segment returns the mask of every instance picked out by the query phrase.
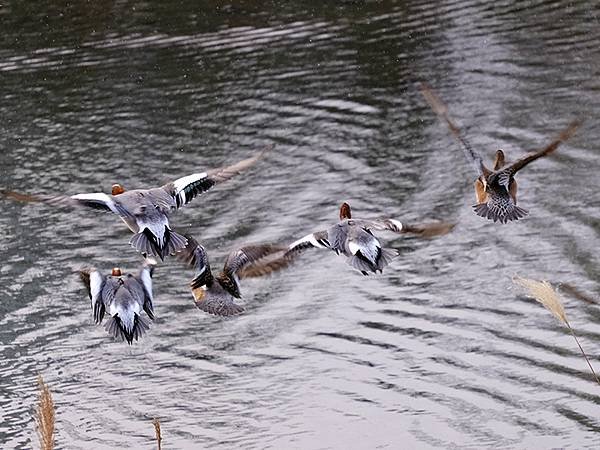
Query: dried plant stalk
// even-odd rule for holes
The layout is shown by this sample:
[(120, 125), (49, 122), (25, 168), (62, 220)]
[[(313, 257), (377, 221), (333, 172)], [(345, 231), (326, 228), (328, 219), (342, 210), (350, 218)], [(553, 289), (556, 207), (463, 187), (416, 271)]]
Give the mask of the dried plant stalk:
[(594, 370), (588, 357), (584, 351), (577, 337), (568, 320), (562, 303), (558, 294), (548, 281), (544, 281), (540, 282), (535, 280), (528, 279), (520, 277), (514, 277), (513, 282), (526, 290), (526, 294), (540, 303), (547, 309), (560, 321), (567, 327), (574, 338), (578, 346), (588, 365), (598, 384), (600, 384), (600, 380)]
[(157, 446), (158, 450), (161, 450), (162, 444), (162, 439), (160, 423), (158, 418), (154, 418), (152, 422), (153, 422), (154, 427), (155, 431), (155, 435), (157, 442)]
[(54, 438), (55, 412), (53, 399), (49, 388), (40, 374), (37, 379), (39, 390), (39, 397), (36, 417), (37, 429), (40, 442), (40, 448), (43, 450), (52, 450), (54, 447)]

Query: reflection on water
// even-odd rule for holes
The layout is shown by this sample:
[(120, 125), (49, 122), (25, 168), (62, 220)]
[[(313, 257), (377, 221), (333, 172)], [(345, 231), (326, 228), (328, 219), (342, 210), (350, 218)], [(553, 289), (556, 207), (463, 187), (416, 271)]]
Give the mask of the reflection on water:
[[(340, 202), (349, 200), (358, 216), (454, 220), (460, 222), (453, 234), (432, 240), (384, 236), (404, 254), (380, 277), (360, 277), (333, 255), (308, 253), (293, 270), (244, 284), (247, 314), (233, 319), (212, 318), (194, 309), (187, 286), (190, 275), (173, 259), (156, 269), (156, 321), (146, 338), (132, 347), (110, 341), (101, 327), (94, 327), (86, 295), (73, 272), (83, 265), (138, 267), (138, 256), (125, 244), (130, 236), (116, 218), (100, 214), (58, 212), (44, 206), (1, 202), (0, 335), (0, 438), (4, 448), (30, 448), (36, 440), (32, 418), (36, 373), (42, 373), (53, 390), (57, 407), (58, 445), (62, 448), (151, 448), (153, 416), (161, 419), (165, 446), (172, 448), (451, 448), (598, 448), (600, 394), (570, 337), (542, 308), (510, 289), (513, 274), (568, 282), (593, 295), (598, 293), (599, 212), (594, 177), (599, 168), (593, 112), (600, 108), (598, 11), (585, 2), (560, 3), (542, 2), (356, 2), (265, 5), (249, 1), (207, 6), (184, 1), (176, 5), (120, 2), (41, 9), (22, 1), (0, 7), (4, 31), (0, 48), (0, 155), (1, 187), (36, 193), (106, 191), (114, 181), (131, 188), (150, 186), (201, 169), (239, 160), (267, 143), (276, 142), (276, 150), (254, 170), (206, 194), (173, 218), (177, 229), (197, 236), (216, 262), (243, 242), (288, 241), (333, 223)], [(520, 175), (520, 201), (532, 215), (516, 224), (496, 227), (471, 213), (473, 170), (415, 88), (417, 80), (428, 80), (451, 106), (452, 114), (487, 160), (500, 145), (512, 159), (542, 145), (575, 116), (588, 119), (581, 131), (552, 157), (537, 162)], [(567, 313), (597, 367), (600, 332), (598, 306), (569, 299)]]

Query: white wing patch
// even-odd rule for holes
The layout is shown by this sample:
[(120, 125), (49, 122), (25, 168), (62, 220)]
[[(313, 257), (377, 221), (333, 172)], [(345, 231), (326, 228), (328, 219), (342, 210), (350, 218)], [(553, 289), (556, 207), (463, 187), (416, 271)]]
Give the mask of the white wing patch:
[(185, 204), (185, 190), (187, 186), (205, 178), (208, 176), (206, 172), (201, 173), (197, 173), (180, 178), (174, 181), (173, 184), (175, 191), (175, 195), (179, 197), (181, 205)]
[(403, 225), (400, 221), (393, 219), (389, 219), (390, 223), (394, 225), (397, 229), (397, 231), (401, 231), (403, 229)]
[(348, 247), (352, 255), (356, 255), (357, 252), (361, 250), (361, 247), (357, 244), (354, 242), (350, 241), (349, 243), (348, 241)]
[(150, 274), (150, 268), (146, 267), (144, 267), (141, 272), (140, 276), (142, 283), (143, 287), (151, 301), (153, 301), (152, 284), (152, 278)]
[(88, 201), (101, 203), (105, 205), (112, 211), (117, 214), (119, 214), (117, 210), (113, 201), (110, 196), (104, 193), (87, 193), (83, 194), (79, 194), (73, 195), (69, 198), (76, 200), (85, 202)]
[(104, 277), (99, 271), (95, 270), (90, 272), (90, 290), (92, 305), (92, 309), (100, 298), (103, 284), (104, 282)]
[(288, 249), (292, 249), (299, 245), (309, 242), (312, 245), (317, 248), (327, 248), (326, 246), (322, 244), (315, 238), (314, 234), (311, 233), (311, 234), (299, 239), (291, 244)]

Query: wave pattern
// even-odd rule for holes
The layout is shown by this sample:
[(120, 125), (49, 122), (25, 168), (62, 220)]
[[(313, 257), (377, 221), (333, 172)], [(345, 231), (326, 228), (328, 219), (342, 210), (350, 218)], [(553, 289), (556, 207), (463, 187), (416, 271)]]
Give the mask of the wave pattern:
[[(202, 196), (172, 220), (175, 228), (195, 235), (209, 250), (214, 267), (219, 267), (230, 249), (245, 242), (288, 241), (333, 223), (339, 203), (349, 200), (358, 216), (387, 215), (405, 220), (450, 219), (459, 223), (453, 234), (430, 241), (385, 235), (384, 239), (403, 253), (382, 276), (361, 278), (333, 254), (306, 253), (293, 270), (244, 284), (248, 313), (232, 320), (209, 317), (194, 309), (186, 286), (191, 275), (169, 260), (155, 272), (157, 318), (144, 340), (130, 347), (110, 340), (101, 327), (93, 326), (88, 300), (73, 272), (84, 265), (136, 267), (140, 262), (126, 243), (130, 236), (114, 217), (1, 201), (0, 342), (0, 440), (5, 448), (30, 448), (36, 439), (32, 415), (38, 372), (49, 382), (57, 407), (57, 444), (62, 448), (138, 448), (151, 446), (153, 417), (160, 417), (166, 446), (173, 448), (410, 448), (598, 448), (600, 394), (570, 336), (548, 313), (510, 288), (513, 274), (574, 284), (593, 296), (599, 293), (599, 206), (595, 181), (599, 133), (592, 120), (599, 108), (600, 36), (588, 2), (513, 1), (427, 0), (416, 2), (344, 2), (330, 8), (283, 6), (274, 13), (247, 1), (200, 12), (192, 1), (177, 8), (146, 4), (130, 10), (127, 2), (115, 2), (90, 12), (71, 8), (59, 23), (57, 11), (31, 11), (17, 4), (4, 9), (7, 28), (0, 51), (0, 73), (3, 79), (0, 132), (2, 187), (40, 193), (107, 190), (114, 181), (130, 187), (147, 186), (245, 157), (268, 142), (277, 147), (257, 169)], [(512, 159), (545, 144), (574, 117), (590, 118), (580, 131), (552, 157), (537, 162), (520, 174), (520, 202), (532, 215), (516, 224), (496, 227), (471, 213), (473, 173), (449, 135), (422, 100), (414, 82), (427, 79), (447, 101), (453, 116), (488, 160), (500, 145)], [(567, 312), (593, 363), (600, 368), (599, 307), (567, 298)]]

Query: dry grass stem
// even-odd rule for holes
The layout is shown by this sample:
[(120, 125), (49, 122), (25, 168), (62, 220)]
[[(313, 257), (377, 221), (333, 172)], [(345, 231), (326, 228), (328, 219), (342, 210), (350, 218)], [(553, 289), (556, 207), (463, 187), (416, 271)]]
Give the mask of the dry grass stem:
[(40, 448), (43, 450), (52, 450), (54, 447), (54, 437), (55, 415), (54, 403), (48, 386), (44, 381), (41, 375), (38, 375), (39, 398), (36, 417), (37, 429), (40, 442)]
[(160, 423), (158, 418), (154, 418), (152, 422), (153, 422), (154, 427), (155, 431), (155, 435), (157, 443), (157, 446), (158, 450), (161, 450), (162, 443), (162, 439)]
[(567, 319), (565, 311), (559, 296), (553, 287), (546, 281), (541, 282), (520, 277), (514, 277), (513, 282), (526, 290), (526, 295), (534, 299), (543, 305), (547, 309), (560, 321), (569, 329), (598, 384), (600, 384), (600, 380), (594, 370), (588, 357), (584, 351), (575, 333)]

